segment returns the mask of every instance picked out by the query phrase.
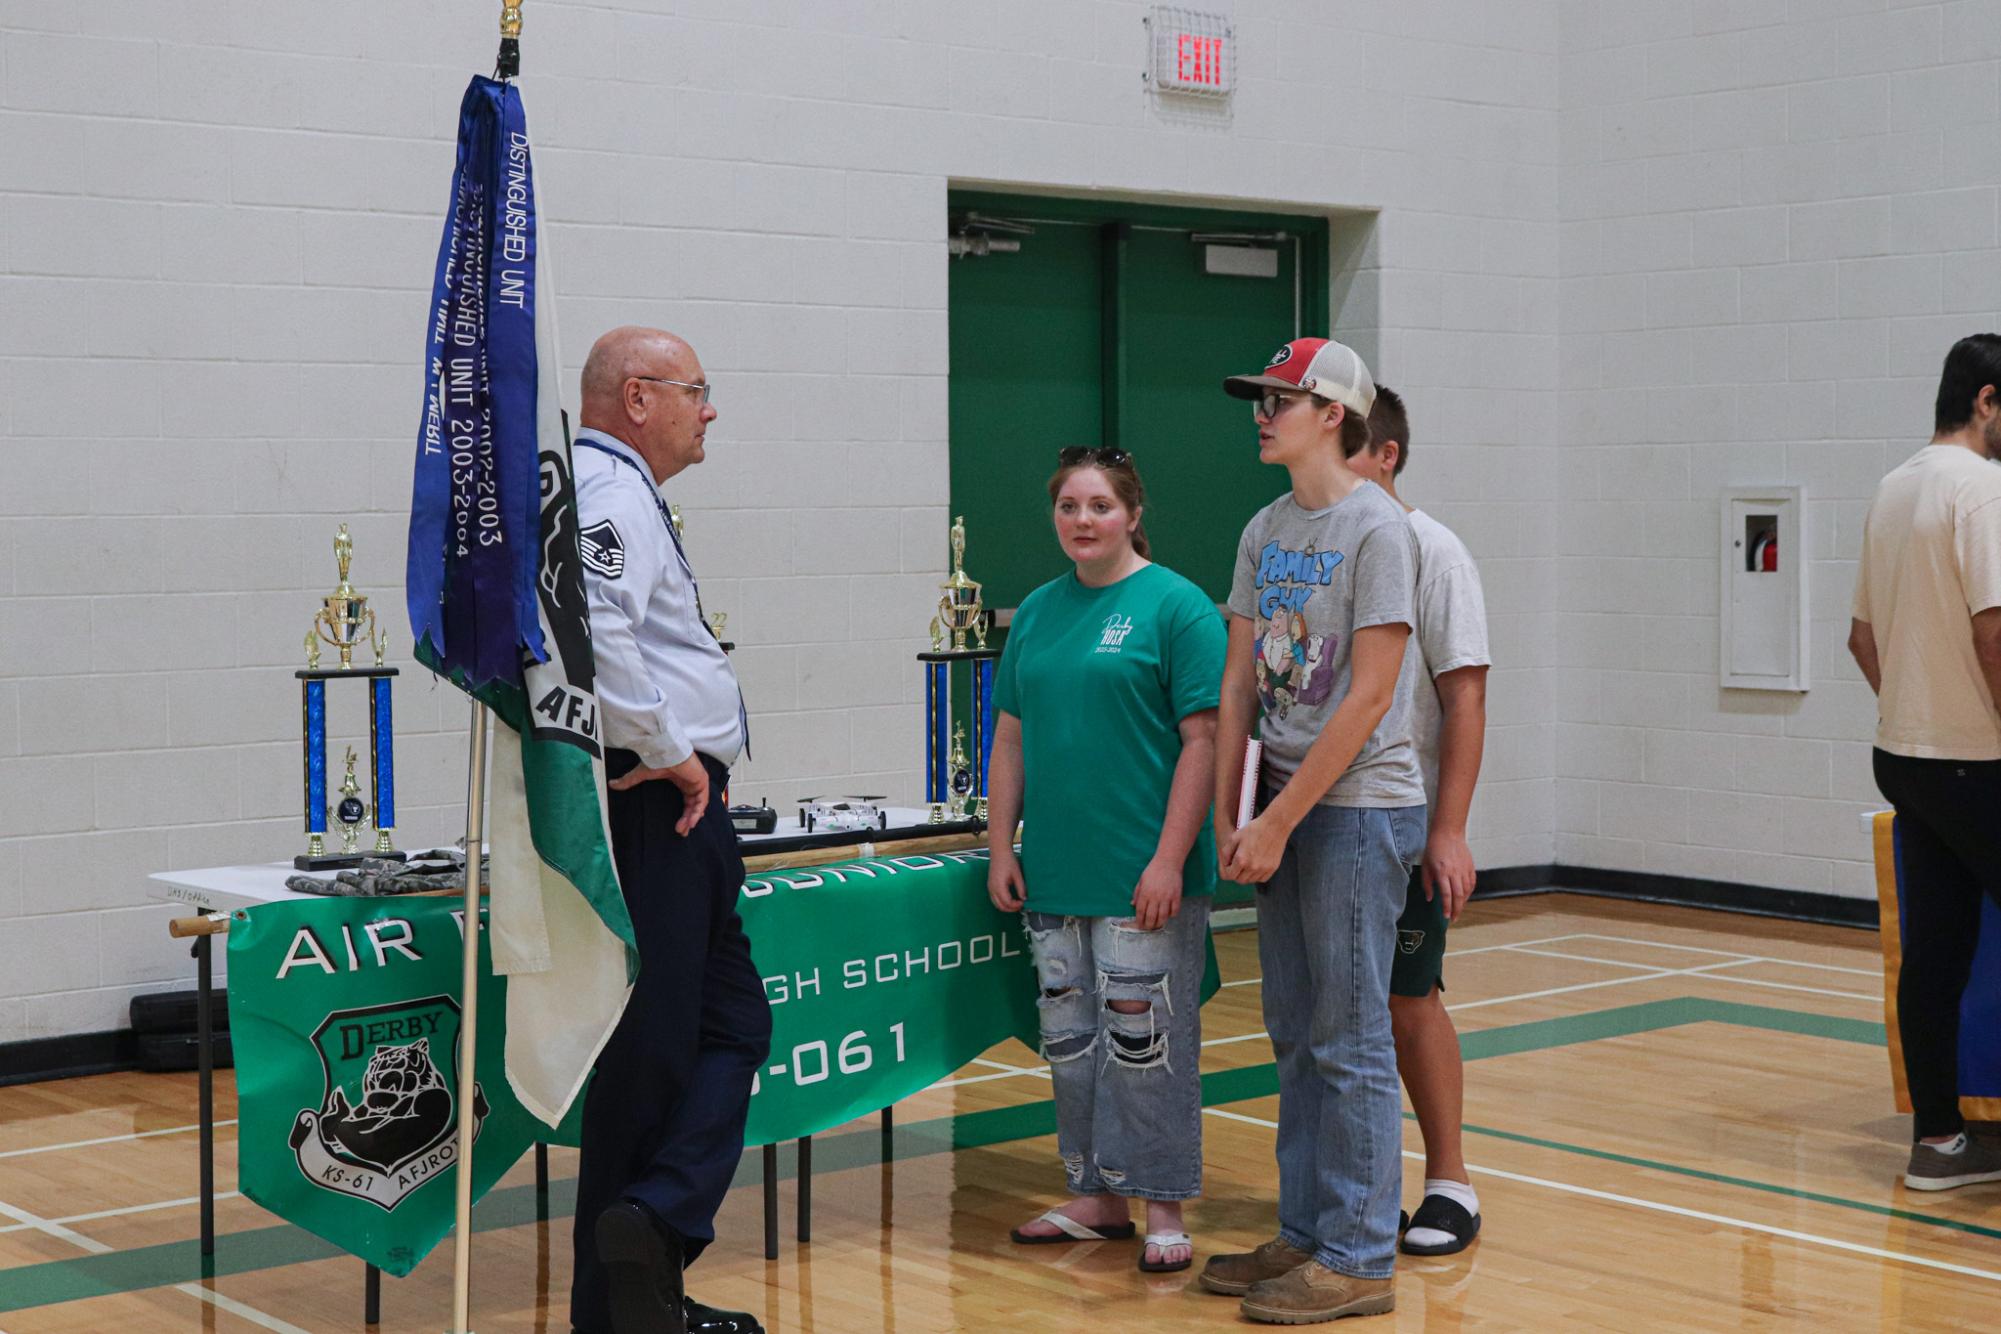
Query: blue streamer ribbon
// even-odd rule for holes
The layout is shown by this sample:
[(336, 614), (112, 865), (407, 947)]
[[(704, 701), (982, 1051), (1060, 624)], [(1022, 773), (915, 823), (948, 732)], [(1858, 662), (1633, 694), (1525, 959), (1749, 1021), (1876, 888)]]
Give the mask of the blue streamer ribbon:
[(429, 662), (474, 690), (497, 680), (519, 685), (524, 652), (538, 662), (547, 659), (538, 621), (535, 587), (539, 514), (534, 266), (536, 235), (532, 167), (521, 97), (510, 85), (475, 76), (462, 101), (451, 209), (438, 250), (427, 350), (425, 396), (414, 473), (406, 590), (414, 637)]

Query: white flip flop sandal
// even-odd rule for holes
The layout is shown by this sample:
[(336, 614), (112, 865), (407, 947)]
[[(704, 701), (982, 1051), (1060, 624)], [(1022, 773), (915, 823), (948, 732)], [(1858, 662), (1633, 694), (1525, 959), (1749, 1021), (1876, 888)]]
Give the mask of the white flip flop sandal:
[(1040, 1235), (1027, 1233), (1019, 1228), (1011, 1230), (1010, 1237), (1015, 1244), (1025, 1245), (1061, 1244), (1130, 1239), (1135, 1235), (1135, 1225), (1129, 1222), (1096, 1228), (1083, 1224), (1053, 1208), (1040, 1215), (1036, 1222), (1046, 1222), (1060, 1229), (1060, 1235)]
[(1164, 1252), (1170, 1247), (1185, 1246), (1190, 1248), (1190, 1257), (1179, 1261), (1148, 1262), (1143, 1248), (1137, 1267), (1143, 1272), (1154, 1273), (1180, 1272), (1192, 1266), (1192, 1239), (1186, 1232), (1147, 1233), (1143, 1245), (1155, 1247)]

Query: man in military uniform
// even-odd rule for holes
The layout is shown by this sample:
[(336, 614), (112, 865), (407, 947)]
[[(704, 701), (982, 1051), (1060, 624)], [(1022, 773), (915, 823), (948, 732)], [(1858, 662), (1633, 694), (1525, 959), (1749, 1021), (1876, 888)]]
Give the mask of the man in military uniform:
[(751, 1334), (762, 1329), (749, 1314), (709, 1309), (684, 1295), (681, 1272), (714, 1238), (714, 1219), (739, 1161), (754, 1074), (767, 1053), (772, 1019), (735, 905), (745, 872), (724, 802), (730, 764), (748, 747), (748, 723), (734, 671), (702, 614), (698, 588), (658, 487), (704, 458), (705, 432), (717, 415), (700, 361), (686, 341), (659, 330), (625, 327), (604, 334), (591, 349), (581, 380), (581, 428), (574, 443), (580, 542), (606, 754), (613, 855), (637, 939), (641, 970), (622, 1020), (599, 1057), (585, 1105), (576, 1215), (572, 1323), (580, 1334)]

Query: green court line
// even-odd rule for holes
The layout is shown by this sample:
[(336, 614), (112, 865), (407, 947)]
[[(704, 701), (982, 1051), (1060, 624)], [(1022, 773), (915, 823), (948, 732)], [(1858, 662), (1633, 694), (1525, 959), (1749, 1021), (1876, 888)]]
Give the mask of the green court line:
[[(160, 1287), (206, 1277), (223, 1277), (344, 1256), (344, 1251), (291, 1224), (281, 1224), (218, 1235), (216, 1255), (204, 1260), (194, 1239), (0, 1269), (0, 1313)], [(1678, 998), (1470, 1032), (1460, 1037), (1465, 1060), (1475, 1061), (1709, 1022), (1879, 1046), (1885, 1043), (1884, 1025), (1760, 1006), (1695, 998)], [(1055, 1131), (1054, 1103), (1042, 1101), (898, 1125), (891, 1160), (915, 1159), (1048, 1135)], [(2000, 1229), (1487, 1128), (1467, 1125), (1468, 1133), (1999, 1239)], [(1209, 1073), (1201, 1078), (1205, 1107), (1277, 1095), (1276, 1066), (1269, 1063)], [(474, 1231), (483, 1232), (530, 1224), (539, 1218), (535, 1187), (524, 1185), (493, 1190), (474, 1211)], [(816, 1168), (837, 1171), (881, 1162), (880, 1132), (861, 1130), (814, 1140)], [(574, 1178), (551, 1182), (546, 1218), (566, 1218), (574, 1212)], [(732, 1187), (762, 1184), (761, 1154), (746, 1153)], [(796, 1176), (796, 1155), (788, 1147), (779, 1155), (781, 1179)]]
[[(1726, 1185), (1865, 1212), (1896, 1219), (1941, 1227), (1992, 1239), (2001, 1239), (2001, 1229), (1959, 1220), (1860, 1201), (1668, 1163), (1470, 1124), (1463, 1126), (1465, 1132), (1536, 1147)], [(1415, 1120), (1413, 1115), (1405, 1112), (1406, 1119)]]

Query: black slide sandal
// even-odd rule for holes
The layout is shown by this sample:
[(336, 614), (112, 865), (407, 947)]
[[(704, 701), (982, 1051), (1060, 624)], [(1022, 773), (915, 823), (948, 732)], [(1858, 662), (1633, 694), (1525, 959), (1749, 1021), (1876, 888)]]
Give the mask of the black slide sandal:
[(1401, 1243), (1401, 1249), (1408, 1255), (1439, 1256), (1459, 1253), (1467, 1248), (1478, 1234), (1481, 1224), (1480, 1216), (1470, 1213), (1454, 1199), (1441, 1195), (1428, 1195), (1409, 1219), (1409, 1230), (1430, 1229), (1447, 1233), (1453, 1239), (1447, 1242), (1429, 1245), (1413, 1243), (1406, 1234)]

